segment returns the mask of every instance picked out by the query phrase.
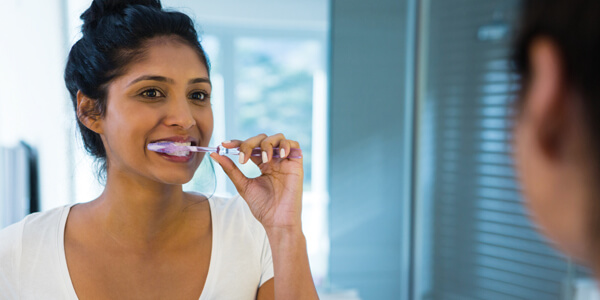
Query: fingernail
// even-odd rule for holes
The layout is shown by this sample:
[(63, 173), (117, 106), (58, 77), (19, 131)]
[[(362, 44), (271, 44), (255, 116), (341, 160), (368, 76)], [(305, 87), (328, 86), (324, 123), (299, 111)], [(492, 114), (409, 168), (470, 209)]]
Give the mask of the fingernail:
[(280, 158), (285, 158), (285, 153), (286, 155), (285, 150), (284, 148), (283, 148), (281, 148), (280, 153)]
[(263, 163), (267, 163), (268, 161), (268, 156), (266, 151), (262, 151), (262, 159)]
[(242, 164), (244, 163), (244, 157), (245, 159), (244, 155), (245, 156), (243, 152), (242, 151), (239, 155), (239, 163)]
[(222, 144), (227, 144), (232, 142), (229, 140), (225, 141), (223, 141)]

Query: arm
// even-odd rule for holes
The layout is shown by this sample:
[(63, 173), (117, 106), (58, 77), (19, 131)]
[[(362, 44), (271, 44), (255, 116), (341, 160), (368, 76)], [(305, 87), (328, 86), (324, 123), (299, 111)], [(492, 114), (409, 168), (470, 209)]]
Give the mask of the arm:
[(271, 245), (274, 268), (274, 272), (276, 277), (264, 283), (258, 290), (257, 300), (285, 299), (318, 299), (309, 267), (309, 263), (306, 248), (306, 241), (302, 232), (279, 232), (275, 231), (267, 232)]
[(305, 238), (301, 230), (295, 229), (271, 229), (266, 231), (271, 245), (274, 266), (275, 282), (274, 288), (275, 292), (275, 299), (318, 299), (309, 265)]
[[(256, 218), (263, 226), (268, 236), (272, 254), (274, 270), (274, 278), (268, 281), (260, 288), (257, 296), (260, 300), (273, 298), (268, 296), (275, 295), (274, 299), (318, 299), (310, 270), (306, 246), (306, 241), (301, 227), (302, 190), (303, 174), (302, 159), (280, 158), (272, 158), (272, 148), (277, 147), (284, 149), (285, 154), (289, 154), (291, 148), (300, 148), (297, 142), (286, 139), (281, 133), (270, 137), (263, 135), (256, 136), (245, 141), (234, 141), (222, 144), (226, 148), (240, 147), (240, 152), (246, 155), (240, 155), (240, 163), (245, 163), (250, 159), (261, 168), (262, 175), (256, 178), (247, 178), (228, 157), (222, 156), (214, 153), (210, 156), (219, 164), (230, 178)], [(259, 147), (266, 152), (266, 157), (260, 158), (250, 156), (251, 152), (255, 147)]]

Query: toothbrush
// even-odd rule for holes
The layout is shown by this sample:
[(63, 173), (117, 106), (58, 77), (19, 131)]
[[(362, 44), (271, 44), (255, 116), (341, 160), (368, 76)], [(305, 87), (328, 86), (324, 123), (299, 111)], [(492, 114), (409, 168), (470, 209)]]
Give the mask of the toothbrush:
[[(190, 146), (182, 145), (177, 145), (172, 142), (159, 142), (148, 144), (147, 148), (149, 150), (161, 153), (193, 152), (215, 152), (221, 155), (239, 155), (240, 153), (239, 148), (233, 148), (229, 149), (221, 146), (213, 147)], [(286, 158), (302, 158), (302, 153), (301, 149), (291, 148), (289, 154)], [(262, 152), (261, 148), (254, 148), (250, 156), (260, 157), (262, 156)], [(280, 154), (279, 148), (273, 148), (273, 158), (280, 158), (279, 152)]]

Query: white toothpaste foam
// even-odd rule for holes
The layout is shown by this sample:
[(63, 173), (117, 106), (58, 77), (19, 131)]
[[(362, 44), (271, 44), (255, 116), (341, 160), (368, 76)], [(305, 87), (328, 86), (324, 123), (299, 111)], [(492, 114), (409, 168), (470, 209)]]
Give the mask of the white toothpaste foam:
[[(188, 151), (176, 151), (178, 152), (167, 153), (168, 155), (181, 157), (188, 156), (190, 152)], [(191, 142), (180, 143), (178, 142), (173, 142), (172, 144), (176, 146), (191, 146)]]
[[(171, 156), (176, 156), (180, 157), (187, 156), (189, 155), (190, 151), (178, 151), (176, 152), (164, 153)], [(170, 143), (175, 146), (191, 146), (191, 142), (187, 142), (183, 143), (166, 141), (159, 141), (159, 143)]]

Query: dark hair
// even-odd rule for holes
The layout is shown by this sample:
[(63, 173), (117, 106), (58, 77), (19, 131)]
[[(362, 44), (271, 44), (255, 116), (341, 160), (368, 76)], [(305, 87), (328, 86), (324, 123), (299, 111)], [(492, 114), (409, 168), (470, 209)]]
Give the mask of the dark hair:
[[(600, 141), (600, 23), (600, 1), (596, 0), (526, 0), (523, 2), (520, 32), (515, 42), (513, 61), (517, 72), (521, 77), (521, 83), (523, 90), (527, 90), (532, 74), (529, 53), (532, 42), (541, 37), (549, 38), (557, 47), (562, 59), (566, 82), (579, 93), (586, 113), (585, 117), (595, 141)], [(595, 144), (596, 149), (600, 151), (600, 144)]]
[[(91, 5), (80, 17), (84, 22), (82, 29), (82, 38), (73, 45), (69, 54), (65, 72), (65, 82), (77, 114), (77, 92), (79, 91), (96, 102), (92, 110), (82, 112), (88, 116), (102, 117), (105, 113), (106, 105), (107, 89), (110, 82), (124, 73), (127, 66), (136, 61), (143, 59), (150, 39), (161, 36), (172, 37), (190, 46), (198, 53), (199, 57), (209, 71), (210, 66), (206, 55), (200, 43), (192, 20), (186, 15), (179, 12), (163, 10), (159, 0), (94, 0)], [(99, 166), (98, 175), (103, 178), (107, 170), (106, 151), (99, 135), (83, 125), (78, 116), (78, 125), (82, 136), (85, 149), (95, 158)]]

